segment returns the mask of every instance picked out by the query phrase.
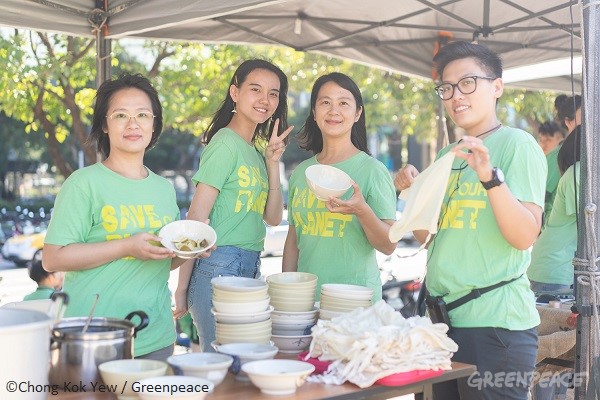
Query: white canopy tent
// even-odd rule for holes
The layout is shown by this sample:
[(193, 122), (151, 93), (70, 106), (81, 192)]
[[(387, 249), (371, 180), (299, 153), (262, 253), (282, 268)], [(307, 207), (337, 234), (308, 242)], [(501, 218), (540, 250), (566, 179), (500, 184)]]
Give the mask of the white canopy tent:
[[(430, 78), (432, 57), (437, 40), (477, 40), (491, 48), (502, 56), (506, 69), (571, 56), (571, 52), (581, 56), (580, 13), (576, 0), (412, 0), (371, 0), (362, 2), (346, 0), (277, 0), (271, 1), (247, 0), (4, 0), (0, 4), (0, 25), (56, 32), (80, 36), (96, 36), (106, 38), (150, 38), (163, 40), (238, 43), (257, 43), (281, 45), (304, 51), (316, 51), (406, 74)], [(514, 85), (530, 88), (542, 88), (571, 91), (570, 78), (546, 78), (518, 82)], [(99, 46), (99, 53), (110, 51)], [(578, 81), (576, 91), (582, 86)]]

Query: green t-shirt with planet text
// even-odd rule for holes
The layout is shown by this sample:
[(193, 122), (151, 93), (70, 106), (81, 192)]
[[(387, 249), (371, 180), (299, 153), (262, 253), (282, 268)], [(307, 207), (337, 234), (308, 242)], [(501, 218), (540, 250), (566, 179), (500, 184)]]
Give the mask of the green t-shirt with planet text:
[[(96, 243), (120, 239), (142, 232), (158, 233), (161, 227), (179, 218), (179, 211), (173, 186), (169, 181), (149, 171), (148, 177), (138, 180), (126, 178), (105, 167), (101, 162), (91, 166), (75, 171), (64, 183), (57, 197), (45, 240), (46, 244), (64, 246), (75, 243)], [(70, 300), (64, 317), (82, 317), (88, 315), (95, 299), (95, 293), (100, 295), (93, 316), (122, 319), (132, 311), (143, 311), (149, 316), (149, 325), (138, 332), (134, 342), (135, 356), (143, 355), (171, 345), (175, 340), (175, 330), (171, 307), (171, 297), (168, 286), (171, 259), (157, 260), (142, 260), (126, 256), (91, 269), (66, 272), (63, 289), (69, 296)], [(133, 323), (137, 325), (140, 319), (134, 318)]]
[(215, 230), (217, 234), (217, 246), (229, 245), (238, 247), (248, 250), (259, 251), (263, 249), (266, 228), (263, 222), (263, 216), (268, 194), (268, 178), (264, 159), (255, 147), (247, 142), (229, 128), (223, 128), (216, 133), (202, 153), (198, 170), (192, 179), (195, 184), (203, 183), (218, 189), (219, 193), (210, 213), (210, 224)]
[[(290, 178), (290, 199), (288, 203), (288, 218), (292, 229), (296, 230), (299, 253), (298, 271), (312, 273), (318, 276), (317, 298), (320, 293), (320, 286), (325, 283), (336, 283), (366, 286), (374, 290), (373, 297), (374, 302), (381, 299), (381, 279), (375, 255), (375, 250), (368, 240), (363, 229), (355, 215), (330, 212), (323, 201), (317, 199), (309, 189), (306, 180), (305, 171), (309, 166), (317, 164), (316, 156), (304, 161), (295, 169)], [(358, 185), (366, 202), (381, 220), (395, 220), (396, 202), (396, 195), (390, 174), (382, 163), (365, 153), (361, 152), (346, 160), (332, 165), (347, 173)], [(347, 200), (352, 196), (354, 189), (350, 188), (340, 199)]]
[[(481, 184), (474, 170), (469, 167), (464, 159), (455, 158), (441, 210), (438, 232), (429, 246), (426, 282), (429, 292), (434, 296), (443, 296), (447, 304), (466, 295), (475, 288), (482, 288), (513, 279), (517, 280), (487, 293), (449, 312), (452, 325), (456, 327), (496, 327), (514, 330), (529, 329), (539, 324), (539, 315), (535, 308), (534, 296), (525, 273), (530, 261), (529, 251), (515, 249), (503, 238), (497, 223), (486, 191)], [(532, 136), (521, 130), (507, 127), (503, 127), (483, 140), (485, 146), (489, 149), (490, 163), (504, 172), (506, 185), (519, 201), (534, 203), (543, 208), (547, 165), (542, 151)], [(452, 144), (440, 152), (439, 157), (456, 145)]]

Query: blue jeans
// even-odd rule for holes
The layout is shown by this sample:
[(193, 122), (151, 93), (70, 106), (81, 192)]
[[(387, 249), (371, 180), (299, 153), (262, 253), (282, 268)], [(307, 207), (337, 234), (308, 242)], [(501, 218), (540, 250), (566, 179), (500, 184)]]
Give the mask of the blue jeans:
[(531, 380), (534, 369), (538, 342), (536, 328), (520, 331), (515, 331), (499, 328), (459, 328), (455, 327), (448, 336), (458, 344), (458, 351), (454, 354), (452, 361), (477, 365), (477, 371), (469, 377), (433, 385), (433, 399), (438, 400), (527, 400)]
[(201, 351), (208, 352), (214, 351), (210, 344), (215, 340), (215, 322), (214, 317), (210, 311), (212, 307), (212, 292), (211, 279), (220, 276), (233, 276), (255, 278), (260, 277), (260, 251), (245, 250), (234, 246), (219, 246), (208, 258), (196, 260), (190, 280), (188, 291), (188, 307), (198, 332)]
[(531, 290), (537, 295), (542, 294), (572, 294), (573, 290), (570, 285), (558, 284), (546, 283), (531, 281), (530, 286)]

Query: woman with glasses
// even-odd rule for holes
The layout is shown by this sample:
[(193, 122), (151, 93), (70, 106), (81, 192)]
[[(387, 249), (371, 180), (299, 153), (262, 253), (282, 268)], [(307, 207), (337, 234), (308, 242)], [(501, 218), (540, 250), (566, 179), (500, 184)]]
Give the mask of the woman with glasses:
[[(539, 234), (544, 203), (546, 163), (543, 153), (533, 136), (521, 130), (502, 125), (496, 114), (497, 100), (503, 92), (501, 59), (485, 46), (463, 42), (455, 42), (443, 47), (433, 60), (442, 82), (436, 89), (449, 115), (457, 126), (465, 130), (465, 137), (441, 150), (438, 157), (452, 150), (456, 154), (442, 207), (437, 233), (429, 244), (426, 283), (432, 308), (446, 311), (452, 328), (448, 335), (460, 346), (452, 360), (477, 365), (477, 372), (469, 378), (446, 384), (433, 385), (435, 399), (527, 399), (529, 386), (535, 365), (537, 346), (536, 326), (540, 323), (533, 293), (525, 273), (530, 261), (529, 249)], [(403, 190), (410, 186), (418, 172), (412, 165), (406, 165), (395, 177), (396, 188)], [(414, 232), (416, 239), (425, 240), (427, 232)]]
[(157, 143), (163, 127), (162, 110), (158, 95), (148, 79), (140, 75), (123, 75), (117, 79), (106, 81), (98, 88), (94, 110), (91, 138), (105, 157), (103, 161), (76, 171), (68, 177), (57, 196), (43, 251), (43, 266), (49, 271), (66, 271), (63, 289), (71, 297), (65, 316), (70, 317), (88, 316), (98, 294), (94, 317), (123, 318), (133, 311), (143, 311), (149, 316), (149, 326), (138, 332), (135, 341), (135, 357), (164, 360), (173, 353), (173, 345), (176, 336), (171, 307), (171, 298), (167, 284), (170, 270), (182, 263), (170, 250), (155, 245), (160, 239), (156, 234), (163, 225), (180, 218), (174, 188), (169, 181), (155, 174), (144, 166), (144, 154)]
[(223, 103), (214, 116), (203, 138), (207, 145), (202, 153), (198, 170), (192, 179), (197, 186), (186, 218), (202, 221), (209, 219), (217, 234), (217, 248), (210, 257), (197, 261), (195, 265), (187, 264), (180, 269), (178, 286), (175, 294), (176, 304), (175, 316), (180, 317), (190, 310), (199, 335), (203, 351), (212, 351), (211, 342), (215, 340), (215, 320), (211, 312), (212, 304), (211, 278), (221, 276), (238, 276), (256, 279), (260, 274), (260, 253), (263, 248), (266, 231), (263, 221), (272, 226), (278, 225), (282, 220), (283, 204), (280, 180), (280, 159), (285, 149), (285, 139), (294, 127), (287, 127), (287, 77), (278, 67), (265, 60), (254, 59), (245, 61), (235, 71)]
[[(312, 152), (314, 156), (300, 164), (293, 172), (290, 179), (290, 199), (288, 206), (290, 226), (285, 244), (282, 266), (284, 271), (297, 271), (313, 273), (318, 276), (317, 297), (320, 292), (320, 285), (327, 283), (354, 284), (373, 288), (373, 303), (382, 299), (382, 289), (380, 275), (375, 255), (377, 250), (388, 255), (395, 251), (396, 244), (389, 241), (388, 232), (395, 219), (396, 196), (389, 173), (383, 164), (370, 155), (367, 145), (365, 109), (361, 93), (355, 82), (349, 77), (340, 73), (332, 73), (318, 78), (313, 86), (311, 94), (311, 109), (299, 137), (301, 147)], [(332, 198), (326, 201), (318, 200), (308, 188), (304, 172), (308, 167), (320, 164), (333, 166), (347, 173), (354, 181), (351, 189), (339, 198)]]

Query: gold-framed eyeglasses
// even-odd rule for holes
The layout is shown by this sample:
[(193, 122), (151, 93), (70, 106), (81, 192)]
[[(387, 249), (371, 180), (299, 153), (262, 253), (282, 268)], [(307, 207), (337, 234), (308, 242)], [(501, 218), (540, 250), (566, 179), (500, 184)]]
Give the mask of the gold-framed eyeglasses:
[(442, 100), (448, 100), (452, 98), (454, 94), (454, 89), (456, 88), (463, 94), (470, 94), (476, 91), (477, 85), (477, 79), (481, 79), (488, 80), (492, 81), (496, 79), (492, 77), (474, 76), (468, 76), (461, 79), (455, 84), (448, 83), (444, 83), (435, 87), (435, 91)]
[(117, 124), (124, 125), (128, 124), (133, 117), (137, 124), (146, 126), (152, 124), (153, 120), (156, 116), (151, 113), (147, 112), (140, 112), (134, 115), (131, 115), (125, 112), (118, 111), (120, 112), (115, 112), (106, 117)]

